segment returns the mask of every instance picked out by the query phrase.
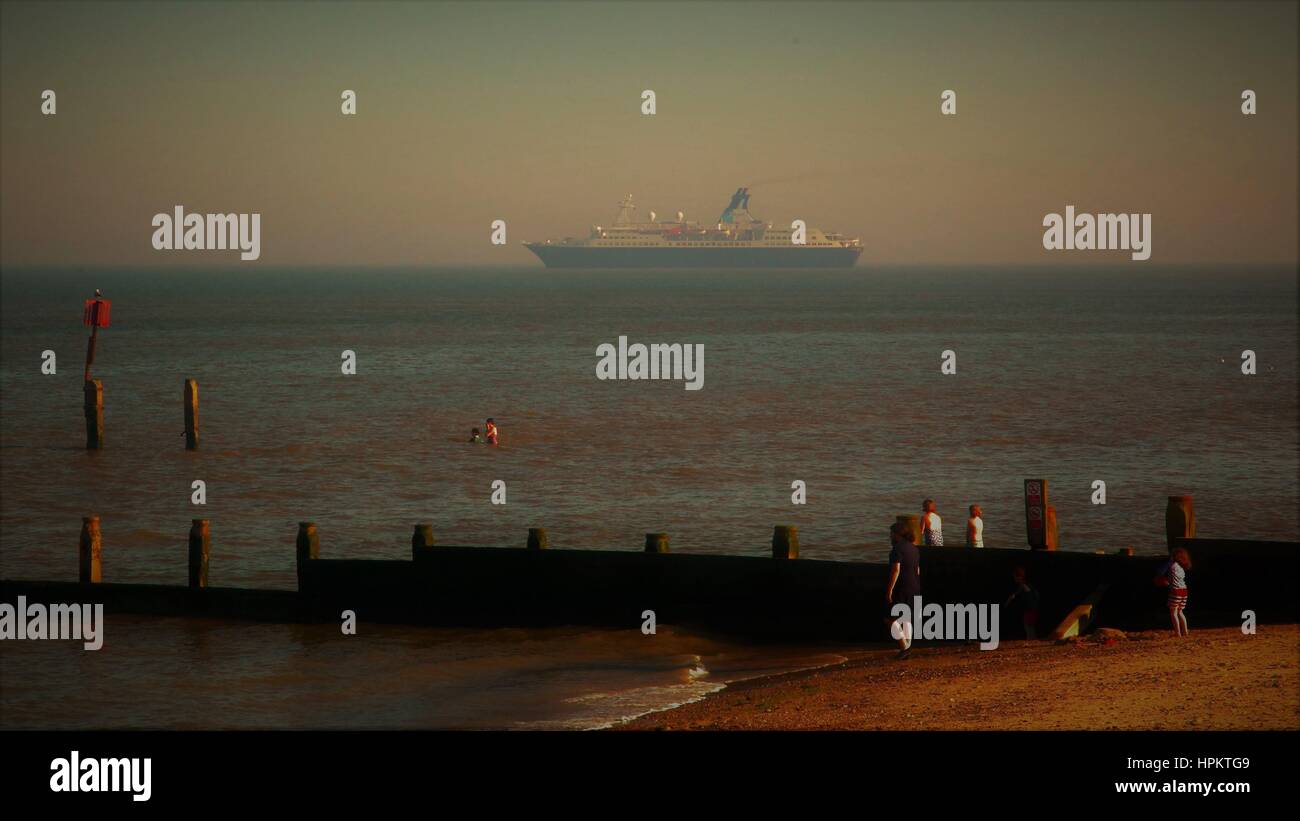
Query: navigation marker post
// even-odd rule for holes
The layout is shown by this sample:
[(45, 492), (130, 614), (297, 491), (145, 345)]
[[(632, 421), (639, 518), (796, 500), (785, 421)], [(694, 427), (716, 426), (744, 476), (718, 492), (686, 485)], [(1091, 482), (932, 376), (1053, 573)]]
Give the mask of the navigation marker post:
[(91, 379), (91, 370), (94, 360), (98, 329), (102, 327), (109, 327), (111, 302), (102, 298), (102, 290), (96, 289), (94, 298), (85, 300), (83, 307), (83, 324), (92, 329), (88, 341), (83, 384), (83, 408), (86, 424), (86, 449), (91, 450), (103, 449), (104, 428), (103, 382)]

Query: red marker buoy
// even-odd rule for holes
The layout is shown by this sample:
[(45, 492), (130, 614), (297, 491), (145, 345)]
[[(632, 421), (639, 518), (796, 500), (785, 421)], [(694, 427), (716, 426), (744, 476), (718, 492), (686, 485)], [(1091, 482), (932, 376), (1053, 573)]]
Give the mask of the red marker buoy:
[(102, 298), (102, 290), (96, 289), (95, 298), (85, 300), (83, 308), (83, 324), (92, 329), (88, 344), (84, 376), (84, 381), (89, 382), (91, 378), (91, 369), (94, 359), (97, 332), (100, 327), (109, 327), (111, 302)]

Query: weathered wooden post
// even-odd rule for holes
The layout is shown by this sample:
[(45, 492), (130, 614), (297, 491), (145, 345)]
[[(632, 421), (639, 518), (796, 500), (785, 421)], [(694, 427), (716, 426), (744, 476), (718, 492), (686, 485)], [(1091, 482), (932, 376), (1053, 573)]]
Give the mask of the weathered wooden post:
[(86, 450), (92, 450), (102, 449), (104, 445), (104, 410), (103, 387), (101, 380), (87, 380), (83, 387), (83, 405), (86, 427)]
[(1048, 482), (1044, 479), (1025, 479), (1024, 490), (1028, 544), (1031, 549), (1048, 549), (1047, 522), (1048, 508)]
[(185, 433), (187, 450), (196, 450), (198, 446), (199, 432), (198, 385), (196, 379), (186, 379), (183, 392)]
[(911, 536), (913, 544), (920, 546), (922, 544), (923, 530), (920, 515), (900, 515), (896, 517), (896, 522), (906, 527)]
[(1172, 552), (1176, 545), (1176, 540), (1180, 538), (1194, 538), (1196, 530), (1194, 505), (1192, 496), (1169, 496), (1166, 511), (1166, 530), (1168, 550)]
[(778, 526), (774, 526), (774, 531), (772, 539), (772, 556), (776, 559), (797, 559), (799, 555), (799, 549), (798, 530), (796, 526)]
[(418, 560), (422, 556), (428, 554), (429, 550), (435, 546), (432, 528), (431, 524), (415, 524), (412, 539), (412, 560)]
[(188, 584), (190, 588), (206, 588), (208, 584), (208, 573), (210, 553), (210, 521), (206, 519), (193, 519), (189, 537), (188, 566)]
[(296, 561), (299, 591), (302, 591), (307, 563), (319, 557), (319, 537), (316, 526), (313, 522), (300, 522), (296, 544)]
[(102, 538), (100, 528), (100, 519), (98, 515), (92, 515), (83, 518), (79, 547), (79, 581), (84, 584), (93, 583), (102, 583)]
[(1054, 506), (1047, 506), (1045, 520), (1046, 542), (1045, 549), (1049, 551), (1055, 551), (1059, 549), (1059, 532), (1057, 520), (1056, 509)]
[(526, 546), (528, 550), (540, 550), (547, 549), (549, 545), (546, 530), (543, 528), (530, 528), (528, 532), (528, 537)]
[(645, 545), (644, 552), (649, 553), (657, 553), (666, 554), (670, 552), (669, 545), (669, 534), (665, 533), (645, 533)]

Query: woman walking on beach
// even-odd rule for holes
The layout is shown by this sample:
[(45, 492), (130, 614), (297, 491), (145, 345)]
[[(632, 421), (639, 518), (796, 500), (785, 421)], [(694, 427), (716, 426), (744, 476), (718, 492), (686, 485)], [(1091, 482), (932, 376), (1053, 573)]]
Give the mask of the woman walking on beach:
[(936, 505), (933, 499), (926, 499), (923, 504), (922, 524), (923, 528), (923, 545), (928, 546), (943, 546), (942, 527), (942, 521), (936, 510)]
[(1186, 571), (1191, 569), (1190, 555), (1186, 549), (1179, 547), (1172, 552), (1169, 562), (1164, 566), (1162, 576), (1157, 578), (1158, 583), (1168, 587), (1167, 605), (1173, 630), (1176, 636), (1184, 637), (1190, 634), (1184, 612), (1188, 598), (1188, 590), (1186, 582)]
[(889, 558), (889, 574), (886, 592), (887, 621), (891, 634), (899, 643), (898, 659), (908, 658), (913, 637), (912, 620), (908, 615), (894, 616), (894, 605), (905, 604), (910, 612), (921, 592), (920, 583), (919, 550), (913, 542), (910, 527), (903, 522), (896, 522), (891, 528), (891, 552)]

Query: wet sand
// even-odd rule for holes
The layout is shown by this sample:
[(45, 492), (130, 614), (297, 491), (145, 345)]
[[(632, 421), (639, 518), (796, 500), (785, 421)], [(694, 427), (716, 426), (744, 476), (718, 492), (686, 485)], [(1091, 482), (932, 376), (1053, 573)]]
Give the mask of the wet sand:
[(735, 684), (699, 702), (642, 717), (615, 728), (641, 730), (834, 730), (1115, 730), (1300, 729), (1300, 625), (1260, 625), (1256, 635), (1244, 636), (1238, 627), (1198, 631), (1181, 640), (1166, 632), (1122, 633), (1109, 642), (1094, 636), (1058, 646), (1048, 642), (1005, 642), (995, 651), (980, 651), (976, 645), (916, 647), (908, 660), (895, 660), (895, 650), (871, 649), (841, 665)]

